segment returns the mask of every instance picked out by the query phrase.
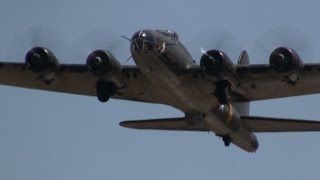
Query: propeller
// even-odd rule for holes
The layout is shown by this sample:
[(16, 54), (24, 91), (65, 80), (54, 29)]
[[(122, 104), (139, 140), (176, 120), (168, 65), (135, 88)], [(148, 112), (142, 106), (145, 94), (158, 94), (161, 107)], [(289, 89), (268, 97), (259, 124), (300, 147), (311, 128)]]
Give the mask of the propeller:
[(188, 48), (195, 59), (196, 61), (200, 60), (201, 56), (207, 51), (213, 49), (222, 51), (226, 53), (230, 57), (231, 61), (232, 59), (235, 63), (241, 51), (242, 50), (239, 42), (235, 36), (230, 32), (226, 30), (220, 29), (211, 29), (203, 31), (202, 32), (195, 36), (192, 40), (188, 41), (185, 43)]
[(291, 48), (296, 51), (304, 62), (311, 62), (313, 59), (314, 54), (313, 51), (312, 44), (309, 38), (301, 31), (297, 28), (293, 27), (282, 27), (280, 28), (275, 28), (268, 31), (262, 34), (254, 43), (255, 44), (253, 50), (252, 54), (256, 57), (258, 57), (264, 62), (259, 62), (255, 61), (255, 63), (266, 63), (265, 61), (267, 58), (268, 60), (270, 55), (273, 50), (279, 47), (286, 47)]
[(23, 60), (27, 52), (28, 51), (32, 48), (38, 46), (45, 47), (51, 50), (57, 57), (61, 57), (64, 55), (65, 51), (66, 44), (65, 43), (61, 33), (54, 29), (50, 27), (40, 26), (34, 26), (21, 31), (12, 33), (12, 37), (8, 38), (12, 40), (10, 40), (7, 47), (8, 47), (7, 54), (7, 58), (17, 61), (18, 60)]
[(128, 59), (126, 58), (130, 55), (126, 55), (127, 50), (125, 45), (129, 43), (118, 34), (105, 29), (96, 29), (77, 36), (75, 38), (70, 45), (71, 45), (71, 52), (72, 56), (77, 62), (81, 63), (82, 60), (84, 62), (88, 55), (95, 50), (102, 49), (109, 51), (116, 57), (120, 59)]

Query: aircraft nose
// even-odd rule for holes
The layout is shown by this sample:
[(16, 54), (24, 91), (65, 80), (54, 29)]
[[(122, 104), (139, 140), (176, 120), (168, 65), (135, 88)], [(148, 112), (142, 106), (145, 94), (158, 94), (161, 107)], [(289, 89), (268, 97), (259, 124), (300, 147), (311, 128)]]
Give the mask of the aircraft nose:
[(142, 54), (143, 53), (149, 53), (153, 52), (155, 44), (155, 40), (154, 36), (150, 30), (141, 30), (133, 34), (133, 35), (131, 39), (131, 50), (135, 52), (136, 53)]

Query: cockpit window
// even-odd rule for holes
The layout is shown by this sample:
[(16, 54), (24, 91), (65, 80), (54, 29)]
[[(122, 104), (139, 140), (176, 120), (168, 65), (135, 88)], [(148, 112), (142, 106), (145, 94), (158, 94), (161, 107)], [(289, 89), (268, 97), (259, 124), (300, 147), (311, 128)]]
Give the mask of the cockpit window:
[(159, 30), (155, 30), (157, 31), (164, 35), (176, 40), (180, 39), (179, 38), (177, 33), (171, 30), (163, 30), (157, 29)]
[(131, 47), (133, 51), (140, 53), (150, 53), (153, 51), (155, 44), (155, 39), (151, 31), (149, 30), (140, 30), (133, 35), (131, 39)]
[(171, 35), (171, 37), (177, 40), (179, 39), (178, 34), (175, 32), (171, 30), (168, 30), (168, 31)]
[(154, 36), (152, 34), (149, 30), (142, 30), (137, 32), (132, 36), (131, 40), (137, 39), (139, 38), (144, 39), (151, 43), (154, 43), (155, 39), (154, 41)]

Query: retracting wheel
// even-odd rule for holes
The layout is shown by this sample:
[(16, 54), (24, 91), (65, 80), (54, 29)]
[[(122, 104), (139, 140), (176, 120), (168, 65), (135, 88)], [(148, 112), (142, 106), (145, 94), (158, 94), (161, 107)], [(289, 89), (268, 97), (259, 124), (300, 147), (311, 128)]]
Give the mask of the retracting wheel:
[(229, 135), (225, 136), (222, 137), (225, 145), (227, 148), (230, 144), (232, 139)]
[(110, 98), (110, 97), (114, 95), (116, 90), (116, 87), (113, 82), (99, 81), (98, 80), (96, 87), (96, 93), (97, 97), (100, 102), (107, 102)]
[(228, 104), (229, 100), (230, 90), (229, 90), (231, 85), (230, 85), (229, 81), (225, 80), (221, 81), (220, 81), (216, 83), (216, 87), (215, 92), (214, 92), (219, 102), (219, 103), (224, 105)]

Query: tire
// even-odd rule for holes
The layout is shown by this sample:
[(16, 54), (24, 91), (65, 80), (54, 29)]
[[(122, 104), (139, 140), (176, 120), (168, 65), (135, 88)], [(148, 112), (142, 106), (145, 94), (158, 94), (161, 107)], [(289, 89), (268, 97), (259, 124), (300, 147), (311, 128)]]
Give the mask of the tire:
[(225, 81), (218, 82), (216, 83), (216, 87), (215, 92), (214, 92), (220, 104), (221, 104), (225, 105), (229, 103), (229, 93), (230, 83), (228, 81), (224, 80)]
[(224, 105), (228, 104), (228, 98), (229, 100), (228, 93), (229, 95), (228, 90), (228, 88), (219, 88), (215, 91), (217, 92), (215, 93), (219, 102), (219, 103)]
[(108, 82), (98, 81), (96, 87), (96, 93), (97, 97), (100, 102), (107, 102), (110, 98), (110, 97), (114, 95), (115, 91), (115, 86), (112, 82)]
[(229, 136), (224, 136), (223, 138), (224, 144), (226, 147), (230, 146), (231, 142), (231, 137)]

